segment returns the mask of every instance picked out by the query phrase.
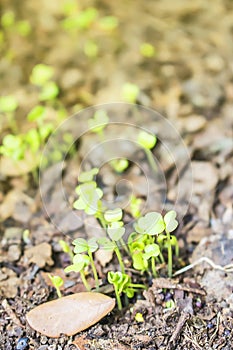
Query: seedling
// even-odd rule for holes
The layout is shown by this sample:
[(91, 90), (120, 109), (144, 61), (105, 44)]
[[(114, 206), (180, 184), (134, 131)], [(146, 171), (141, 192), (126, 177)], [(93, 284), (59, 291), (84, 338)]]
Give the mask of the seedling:
[(172, 210), (165, 214), (164, 219), (165, 230), (167, 238), (166, 239), (166, 244), (168, 255), (168, 276), (171, 277), (172, 275), (172, 246), (173, 244), (176, 248), (176, 252), (177, 256), (179, 254), (178, 245), (176, 238), (173, 236), (171, 237), (170, 233), (174, 231), (177, 227), (178, 226), (178, 222), (176, 219), (177, 214), (176, 213), (174, 210)]
[(121, 296), (122, 292), (126, 294), (128, 298), (133, 298), (135, 291), (139, 288), (146, 289), (145, 285), (139, 284), (135, 284), (131, 282), (131, 277), (126, 274), (122, 273), (118, 271), (117, 272), (109, 271), (108, 274), (108, 282), (112, 284), (113, 284), (115, 292), (117, 302), (119, 311), (120, 310), (122, 310)]
[(114, 159), (110, 161), (110, 164), (114, 170), (115, 172), (116, 170), (116, 172), (121, 174), (123, 172), (128, 168), (129, 164), (128, 160), (124, 158), (119, 158), (121, 159)]
[(8, 96), (1, 96), (0, 99), (0, 114), (4, 114), (4, 115), (8, 120), (10, 126), (13, 131), (16, 132), (17, 130), (17, 126), (15, 120), (15, 111), (18, 107), (18, 102), (15, 97), (11, 95), (6, 95)]
[(73, 205), (74, 209), (83, 210), (89, 215), (93, 215), (100, 220), (102, 226), (106, 229), (106, 224), (103, 215), (103, 211), (104, 209), (101, 200), (103, 193), (101, 189), (97, 187), (96, 181), (92, 181), (94, 177), (99, 171), (96, 167), (88, 172), (84, 172), (79, 175), (79, 179), (80, 185), (76, 187), (76, 192), (79, 196), (78, 200), (75, 201)]
[(59, 240), (59, 244), (61, 247), (63, 251), (63, 252), (68, 254), (72, 262), (73, 259), (73, 255), (74, 257), (72, 250), (69, 245), (68, 243), (63, 240)]
[(88, 120), (88, 125), (91, 130), (91, 132), (98, 134), (102, 141), (104, 136), (103, 131), (106, 127), (109, 121), (109, 117), (108, 116), (104, 110), (97, 110), (92, 118)]
[(24, 158), (25, 146), (25, 145), (21, 136), (17, 136), (10, 134), (9, 134), (4, 137), (2, 142), (2, 146), (0, 146), (0, 154), (1, 154), (14, 160), (15, 162)]
[(155, 54), (155, 50), (154, 46), (149, 43), (145, 42), (146, 43), (142, 43), (140, 47), (140, 52), (144, 57), (149, 58), (153, 57)]
[(129, 83), (125, 83), (123, 86), (122, 91), (123, 99), (127, 102), (132, 103), (136, 103), (137, 99), (139, 95), (140, 91), (139, 87), (135, 84)]
[(135, 320), (139, 323), (143, 323), (145, 321), (142, 314), (140, 313), (136, 313), (135, 318)]
[(123, 214), (122, 210), (119, 208), (117, 208), (113, 210), (109, 210), (104, 213), (104, 218), (107, 224), (107, 233), (111, 240), (111, 241), (115, 243), (115, 247), (114, 250), (116, 254), (121, 268), (121, 272), (124, 273), (125, 271), (123, 259), (118, 245), (120, 242), (121, 246), (125, 248), (126, 252), (128, 252), (128, 250), (122, 238), (125, 233), (125, 229), (123, 226), (123, 222), (121, 221)]
[(132, 195), (130, 198), (130, 211), (131, 215), (135, 218), (139, 218), (141, 215), (141, 209), (142, 199), (135, 197), (137, 196)]
[(157, 275), (157, 273), (155, 265), (155, 258), (159, 256), (160, 254), (160, 249), (158, 244), (152, 243), (154, 244), (150, 244), (145, 247), (145, 253), (143, 254), (143, 258), (151, 261), (151, 267), (153, 275), (155, 278)]
[(152, 149), (155, 147), (157, 140), (156, 136), (151, 134), (144, 131), (141, 131), (138, 136), (137, 141), (143, 148), (145, 152), (149, 163), (154, 172), (157, 172), (157, 166), (154, 159), (153, 154), (151, 150)]
[(50, 279), (52, 283), (56, 290), (58, 297), (61, 298), (62, 296), (60, 289), (61, 287), (64, 283), (63, 279), (59, 276), (53, 276), (50, 274), (48, 274), (48, 276)]
[(93, 255), (93, 254), (98, 248), (97, 240), (94, 238), (89, 239), (88, 241), (82, 238), (77, 238), (79, 239), (75, 239), (72, 243), (75, 247), (74, 248), (74, 253), (77, 254), (86, 252), (88, 255), (93, 273), (97, 291), (99, 288), (99, 283), (98, 276), (94, 262)]
[(92, 289), (87, 281), (85, 274), (85, 269), (90, 263), (90, 258), (88, 255), (82, 254), (75, 254), (73, 258), (73, 264), (70, 265), (66, 267), (64, 271), (67, 273), (74, 272), (79, 272), (83, 283), (87, 291), (89, 291)]

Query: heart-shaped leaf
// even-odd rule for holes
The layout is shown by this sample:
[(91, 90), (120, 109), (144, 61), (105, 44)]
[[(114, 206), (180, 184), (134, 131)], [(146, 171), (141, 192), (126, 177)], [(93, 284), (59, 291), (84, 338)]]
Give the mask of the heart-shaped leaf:
[(86, 252), (88, 249), (88, 244), (86, 240), (82, 238), (77, 238), (79, 239), (76, 239), (71, 243), (76, 246), (74, 248), (74, 253), (76, 254)]
[(144, 216), (140, 218), (136, 224), (134, 226), (135, 230), (139, 233), (151, 235), (154, 235), (159, 234), (164, 231), (165, 227), (165, 225), (161, 214), (157, 212), (152, 212), (148, 213)]
[(148, 149), (152, 149), (155, 145), (157, 141), (156, 136), (151, 134), (144, 131), (141, 131), (138, 136), (138, 143), (144, 148)]
[(148, 260), (149, 259), (152, 257), (156, 257), (160, 254), (160, 250), (159, 245), (155, 244), (150, 244), (145, 247), (145, 253), (143, 255), (144, 258)]
[(107, 232), (112, 241), (117, 241), (121, 239), (125, 232), (125, 228), (123, 227), (118, 227), (116, 228), (112, 227), (108, 227)]
[(98, 174), (99, 170), (98, 168), (94, 168), (89, 171), (83, 172), (78, 176), (79, 183), (80, 182), (84, 183), (87, 182), (91, 182), (93, 180), (94, 176)]
[(123, 213), (121, 208), (116, 208), (112, 210), (108, 210), (104, 213), (104, 217), (106, 221), (111, 223), (114, 222), (120, 221), (122, 219)]
[(116, 244), (106, 237), (105, 237), (98, 239), (98, 243), (100, 244), (100, 249), (103, 249), (107, 251), (113, 251), (115, 249), (116, 245)]
[(176, 229), (178, 225), (178, 221), (176, 219), (177, 214), (176, 213), (174, 210), (172, 210), (165, 214), (167, 215), (164, 216), (164, 220), (166, 227), (166, 231), (168, 232), (172, 232)]

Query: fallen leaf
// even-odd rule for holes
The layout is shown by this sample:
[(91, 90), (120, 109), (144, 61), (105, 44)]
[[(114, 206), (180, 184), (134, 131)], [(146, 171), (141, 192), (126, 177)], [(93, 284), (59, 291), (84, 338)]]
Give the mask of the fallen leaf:
[(44, 335), (51, 337), (56, 338), (63, 334), (70, 336), (75, 334), (87, 328), (96, 323), (110, 312), (115, 307), (115, 300), (101, 293), (83, 292), (60, 298), (40, 305), (29, 312), (26, 316), (27, 321), (32, 328)]
[(38, 267), (43, 268), (47, 263), (49, 266), (53, 265), (53, 261), (51, 257), (52, 253), (52, 250), (51, 245), (45, 242), (42, 243), (37, 245), (26, 250), (25, 253), (25, 257), (28, 259), (29, 263), (35, 263)]

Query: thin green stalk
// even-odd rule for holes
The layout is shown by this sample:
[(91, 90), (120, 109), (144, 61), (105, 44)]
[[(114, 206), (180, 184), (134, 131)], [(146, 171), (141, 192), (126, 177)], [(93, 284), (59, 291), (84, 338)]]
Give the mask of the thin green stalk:
[(101, 225), (105, 230), (107, 227), (104, 217), (102, 213), (98, 211), (95, 215), (96, 219), (98, 219), (100, 222)]
[(91, 291), (91, 288), (89, 284), (86, 279), (85, 274), (83, 270), (81, 270), (80, 273), (81, 278), (84, 285), (87, 291)]
[(165, 260), (163, 256), (162, 252), (160, 252), (159, 257), (161, 261), (161, 263), (165, 263)]
[(155, 265), (155, 257), (152, 256), (151, 259), (151, 264), (152, 272), (154, 277), (157, 277), (157, 273)]
[(141, 288), (146, 289), (146, 286), (142, 285), (144, 284), (139, 284), (129, 283), (128, 286), (134, 288)]
[(117, 256), (121, 270), (122, 273), (125, 274), (125, 269), (121, 254), (119, 249), (117, 245), (116, 245), (114, 250)]
[(114, 283), (114, 287), (117, 303), (119, 311), (120, 310), (122, 310), (122, 305), (120, 296), (117, 289), (116, 285)]
[(124, 242), (122, 238), (119, 240), (119, 241), (122, 247), (129, 256), (130, 254), (130, 252), (128, 248), (126, 243)]
[(156, 163), (155, 163), (152, 151), (146, 148), (144, 148), (148, 161), (151, 167), (156, 174), (158, 169), (157, 168), (157, 167)]
[(92, 253), (89, 250), (88, 254), (90, 258), (90, 263), (92, 268), (95, 281), (97, 292), (99, 289), (99, 283), (97, 271), (95, 266)]
[(57, 287), (55, 287), (56, 289), (57, 294), (60, 299), (62, 296), (60, 289)]
[(167, 243), (168, 259), (168, 277), (172, 277), (172, 248), (170, 238), (170, 234), (167, 230), (166, 232), (167, 236)]

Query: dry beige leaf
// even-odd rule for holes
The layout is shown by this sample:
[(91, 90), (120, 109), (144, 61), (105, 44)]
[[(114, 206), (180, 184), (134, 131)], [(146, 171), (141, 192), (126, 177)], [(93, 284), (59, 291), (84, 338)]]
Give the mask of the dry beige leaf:
[(29, 263), (35, 263), (38, 267), (42, 268), (45, 267), (46, 264), (51, 266), (52, 264), (53, 266), (53, 261), (51, 257), (52, 253), (52, 250), (51, 245), (45, 242), (42, 243), (37, 245), (26, 250), (25, 253), (25, 257), (28, 259)]
[(75, 334), (87, 328), (96, 323), (110, 312), (115, 307), (115, 300), (101, 293), (87, 292), (83, 292), (60, 298), (40, 305), (29, 312), (26, 316), (26, 318), (30, 326), (35, 330), (46, 336), (56, 338), (63, 334), (70, 336)]

